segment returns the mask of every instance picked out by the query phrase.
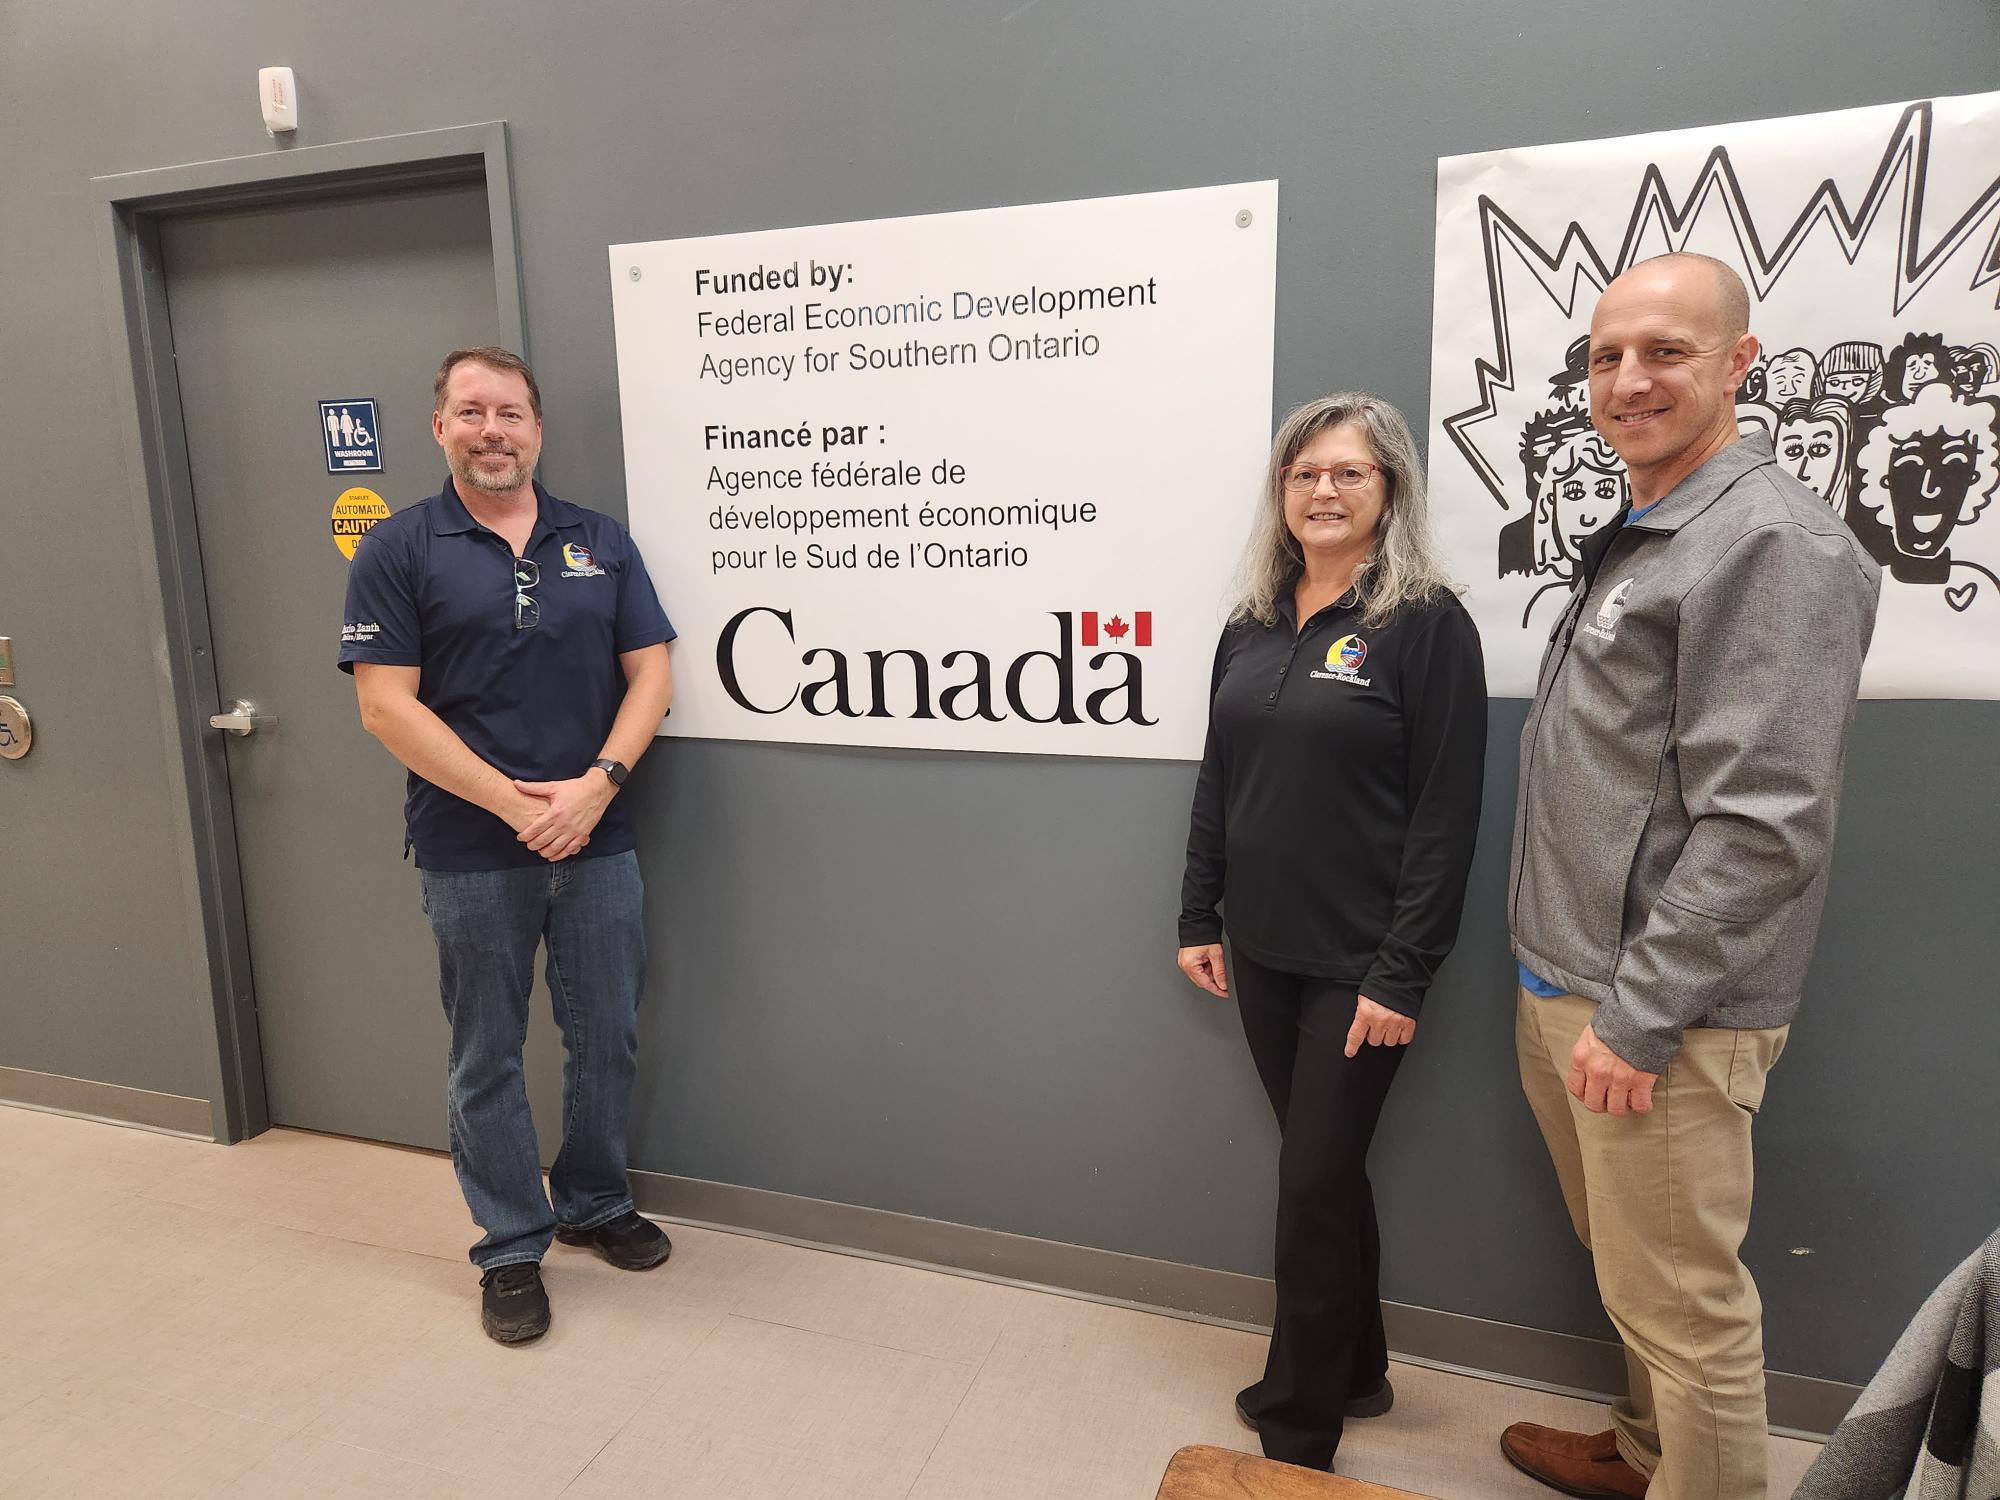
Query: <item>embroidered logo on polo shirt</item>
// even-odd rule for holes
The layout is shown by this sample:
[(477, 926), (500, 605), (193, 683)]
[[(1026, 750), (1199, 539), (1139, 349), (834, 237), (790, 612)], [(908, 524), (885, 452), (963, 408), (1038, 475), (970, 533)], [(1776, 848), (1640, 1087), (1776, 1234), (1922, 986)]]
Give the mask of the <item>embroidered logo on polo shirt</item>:
[(562, 546), (562, 553), (566, 566), (561, 575), (565, 578), (597, 577), (606, 576), (606, 570), (597, 564), (590, 549), (579, 544), (567, 543)]
[(1313, 671), (1308, 675), (1317, 680), (1337, 680), (1364, 687), (1372, 685), (1372, 679), (1359, 676), (1358, 671), (1368, 657), (1367, 643), (1357, 635), (1347, 635), (1333, 642), (1326, 654), (1324, 671)]
[(1599, 606), (1594, 623), (1583, 626), (1585, 633), (1606, 641), (1615, 641), (1616, 627), (1626, 608), (1636, 579), (1629, 577), (1616, 585)]

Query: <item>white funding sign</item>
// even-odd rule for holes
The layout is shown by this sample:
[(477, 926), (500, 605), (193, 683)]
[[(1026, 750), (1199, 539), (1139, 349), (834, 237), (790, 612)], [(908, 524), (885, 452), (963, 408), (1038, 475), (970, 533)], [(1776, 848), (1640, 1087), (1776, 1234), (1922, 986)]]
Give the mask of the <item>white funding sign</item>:
[(1883, 569), (1880, 612), (1861, 687), (1866, 697), (2000, 697), (2000, 108), (2000, 93), (1448, 158), (1439, 165), (1430, 465), (1439, 523), (1484, 640), (1492, 692), (1530, 697), (1544, 644), (1576, 575), (1579, 540), (1615, 517), (1628, 498), (1623, 466), (1588, 420), (1587, 333), (1599, 291), (1631, 264), (1670, 250), (1693, 250), (1727, 262), (1747, 283), (1761, 354), (1737, 397), (1738, 428), (1770, 438), (1778, 462), (1838, 511)]
[(1202, 755), (1211, 659), (1228, 585), (1258, 494), (1270, 434), (1277, 183), (1263, 183), (618, 246), (609, 250), (631, 526), (678, 630), (675, 706), (663, 732), (697, 737), (1194, 760)]

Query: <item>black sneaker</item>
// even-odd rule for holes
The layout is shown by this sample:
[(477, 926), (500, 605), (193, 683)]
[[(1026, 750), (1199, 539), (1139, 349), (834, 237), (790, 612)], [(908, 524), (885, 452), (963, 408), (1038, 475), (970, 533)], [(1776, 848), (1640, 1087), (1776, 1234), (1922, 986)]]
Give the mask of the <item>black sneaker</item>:
[(632, 1210), (619, 1217), (585, 1230), (559, 1229), (556, 1238), (566, 1245), (596, 1249), (613, 1265), (626, 1270), (645, 1270), (664, 1262), (672, 1252), (669, 1237), (653, 1223)]
[(506, 1344), (524, 1343), (545, 1335), (550, 1323), (550, 1303), (536, 1263), (509, 1263), (482, 1274), (482, 1327), (491, 1338)]

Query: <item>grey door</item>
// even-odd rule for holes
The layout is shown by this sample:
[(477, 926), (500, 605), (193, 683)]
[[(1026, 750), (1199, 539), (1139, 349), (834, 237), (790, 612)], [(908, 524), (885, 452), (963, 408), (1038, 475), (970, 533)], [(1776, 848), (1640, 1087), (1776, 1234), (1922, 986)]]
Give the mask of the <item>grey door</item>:
[[(485, 188), (465, 185), (183, 216), (162, 225), (162, 254), (221, 699), (246, 699), (268, 721), (226, 743), (270, 1114), (274, 1123), (425, 1146), (445, 1144), (443, 1082), (446, 1030), (438, 1002), (436, 966), (412, 865), (402, 860), (403, 771), (359, 725), (351, 679), (334, 666), (347, 566), (332, 526), (336, 501), (354, 486), (371, 489), (396, 511), (436, 490), (446, 470), (430, 431), (432, 373), (450, 347), (495, 341), (498, 320)], [(320, 402), (339, 402), (352, 423), (373, 400), (382, 472), (330, 474)], [(548, 1140), (559, 1100), (559, 1052), (545, 1002), (531, 1045), (530, 1086)], [(362, 434), (340, 428), (342, 452), (353, 453)]]

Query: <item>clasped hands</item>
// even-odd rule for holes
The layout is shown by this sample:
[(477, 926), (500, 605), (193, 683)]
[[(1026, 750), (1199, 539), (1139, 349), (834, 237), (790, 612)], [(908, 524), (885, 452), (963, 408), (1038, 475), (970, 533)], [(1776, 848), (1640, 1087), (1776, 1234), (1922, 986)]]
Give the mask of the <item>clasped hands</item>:
[[(1357, 1055), (1362, 1045), (1391, 1046), (1407, 1044), (1413, 1039), (1417, 1024), (1415, 1019), (1383, 1006), (1363, 995), (1357, 997), (1355, 1016), (1346, 1040), (1345, 1055), (1351, 1058)], [(1219, 998), (1229, 998), (1222, 944), (1206, 944), (1180, 948), (1177, 955), (1178, 966), (1193, 984)]]
[(616, 790), (609, 777), (594, 768), (575, 779), (542, 782), (513, 780), (514, 789), (541, 806), (524, 803), (520, 819), (513, 820), (519, 841), (552, 863), (565, 859), (582, 849)]

